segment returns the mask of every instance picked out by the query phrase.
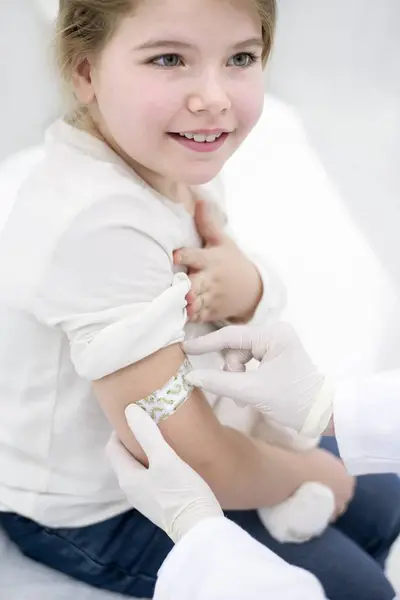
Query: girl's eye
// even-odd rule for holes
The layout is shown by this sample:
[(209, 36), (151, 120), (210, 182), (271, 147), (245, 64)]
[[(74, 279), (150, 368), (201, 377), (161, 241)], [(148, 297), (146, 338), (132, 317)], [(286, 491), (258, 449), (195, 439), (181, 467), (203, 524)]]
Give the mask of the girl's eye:
[(183, 63), (182, 59), (179, 55), (175, 54), (166, 54), (156, 58), (151, 61), (155, 65), (166, 68), (175, 68), (181, 66)]
[(254, 63), (259, 61), (259, 57), (253, 53), (248, 52), (244, 53), (240, 53), (235, 55), (228, 60), (228, 65), (231, 66), (242, 68), (250, 67)]

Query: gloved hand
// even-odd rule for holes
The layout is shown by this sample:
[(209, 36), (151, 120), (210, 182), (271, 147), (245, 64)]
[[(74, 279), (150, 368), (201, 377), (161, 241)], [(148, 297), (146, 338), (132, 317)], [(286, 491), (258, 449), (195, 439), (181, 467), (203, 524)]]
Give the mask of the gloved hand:
[[(252, 406), (267, 417), (271, 421), (307, 438), (317, 439), (326, 429), (332, 415), (333, 391), (324, 377), (320, 374), (305, 350), (292, 326), (281, 321), (265, 327), (247, 326), (233, 326), (224, 328), (205, 336), (185, 342), (183, 346), (185, 353), (197, 355), (210, 352), (220, 351), (225, 354), (225, 370), (195, 370), (186, 375), (186, 380), (193, 386), (202, 388), (217, 395), (227, 396), (239, 403)], [(246, 364), (253, 358), (259, 361), (258, 369), (246, 371)]]
[(135, 460), (122, 445), (114, 433), (107, 446), (106, 452), (116, 473), (120, 486), (133, 506), (151, 521), (166, 532), (172, 540), (176, 543), (202, 519), (224, 515), (215, 496), (207, 484), (190, 466), (180, 459), (164, 439), (158, 428), (149, 415), (136, 405), (129, 405), (125, 412), (126, 418), (130, 429), (148, 457), (149, 465), (148, 470)]

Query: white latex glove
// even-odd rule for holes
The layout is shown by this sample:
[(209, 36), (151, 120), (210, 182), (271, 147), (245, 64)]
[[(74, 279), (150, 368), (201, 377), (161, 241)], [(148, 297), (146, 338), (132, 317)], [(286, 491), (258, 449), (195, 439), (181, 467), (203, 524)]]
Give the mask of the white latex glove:
[[(194, 370), (185, 377), (193, 386), (202, 388), (215, 394), (230, 397), (235, 401), (246, 405), (250, 405), (268, 417), (269, 422), (274, 422), (307, 438), (317, 439), (326, 429), (332, 415), (333, 391), (324, 377), (320, 374), (307, 353), (292, 326), (286, 323), (280, 322), (264, 327), (243, 325), (227, 327), (202, 337), (185, 342), (184, 352), (196, 355), (216, 351), (225, 352), (225, 371), (211, 370)], [(260, 361), (257, 370), (246, 370), (246, 365), (252, 358)]]
[(125, 412), (129, 427), (146, 454), (149, 462), (148, 469), (135, 460), (119, 441), (114, 433), (106, 447), (106, 452), (116, 473), (120, 486), (133, 506), (151, 521), (166, 532), (172, 540), (176, 543), (202, 519), (224, 515), (215, 496), (207, 484), (189, 465), (182, 461), (166, 442), (158, 428), (149, 415), (136, 405), (129, 405)]

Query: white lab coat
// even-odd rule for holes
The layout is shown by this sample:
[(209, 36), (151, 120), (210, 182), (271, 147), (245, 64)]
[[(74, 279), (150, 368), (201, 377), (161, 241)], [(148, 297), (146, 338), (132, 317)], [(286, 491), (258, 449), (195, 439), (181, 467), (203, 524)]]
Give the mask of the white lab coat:
[(336, 435), (341, 456), (350, 472), (355, 475), (374, 473), (400, 473), (400, 370), (395, 370), (373, 375), (369, 377), (346, 382), (338, 385), (334, 403), (334, 418)]
[(222, 600), (259, 600), (264, 597), (273, 600), (326, 600), (321, 586), (315, 577), (308, 572), (288, 564), (268, 549), (256, 541), (237, 525), (223, 517), (217, 517), (202, 521), (175, 546), (159, 571), (154, 600)]

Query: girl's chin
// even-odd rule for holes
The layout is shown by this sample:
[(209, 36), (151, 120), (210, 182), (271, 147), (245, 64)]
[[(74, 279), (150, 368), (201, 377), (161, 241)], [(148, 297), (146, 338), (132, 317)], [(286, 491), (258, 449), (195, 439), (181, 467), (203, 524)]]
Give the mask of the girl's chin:
[(175, 180), (179, 181), (190, 186), (207, 184), (218, 176), (221, 172), (226, 161), (218, 161), (218, 164), (205, 164), (189, 165), (185, 168), (183, 167), (177, 171)]

